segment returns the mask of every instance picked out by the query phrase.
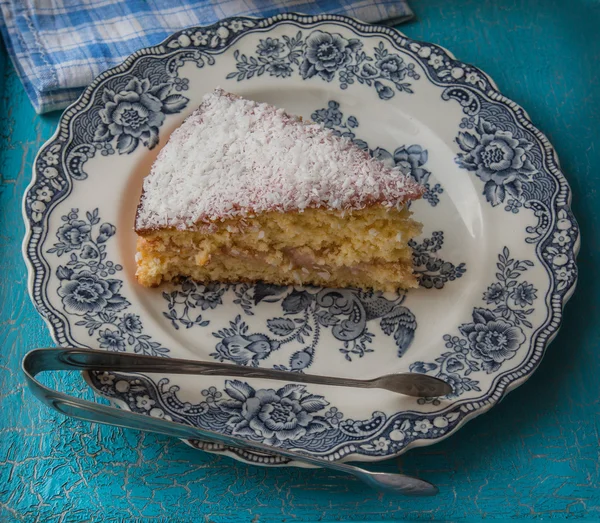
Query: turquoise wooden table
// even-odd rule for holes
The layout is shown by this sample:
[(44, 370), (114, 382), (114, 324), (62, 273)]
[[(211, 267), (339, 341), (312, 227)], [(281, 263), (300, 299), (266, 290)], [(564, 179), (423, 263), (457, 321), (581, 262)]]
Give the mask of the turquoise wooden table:
[[(459, 59), (476, 64), (492, 76), (505, 94), (522, 105), (554, 144), (573, 190), (573, 208), (581, 224), (580, 287), (567, 307), (563, 327), (533, 378), (490, 412), (474, 420), (453, 437), (433, 447), (415, 449), (399, 459), (378, 466), (384, 470), (400, 469), (433, 481), (442, 490), (436, 499), (407, 499), (370, 491), (357, 481), (322, 470), (265, 469), (198, 452), (173, 439), (84, 423), (60, 416), (32, 399), (19, 368), (21, 357), (31, 348), (53, 344), (43, 323), (34, 310), (27, 295), (25, 267), (19, 250), (24, 231), (21, 215), (21, 200), (37, 149), (52, 134), (59, 116), (36, 117), (12, 68), (3, 54), (0, 108), (0, 388), (0, 521), (214, 521), (342, 521), (407, 519), (454, 520), (466, 518), (600, 518), (600, 284), (593, 269), (600, 266), (600, 149), (600, 37), (600, 2), (596, 0), (412, 0), (418, 19), (402, 28), (410, 37), (439, 43), (454, 52)], [(78, 376), (54, 377), (53, 386), (89, 395)]]

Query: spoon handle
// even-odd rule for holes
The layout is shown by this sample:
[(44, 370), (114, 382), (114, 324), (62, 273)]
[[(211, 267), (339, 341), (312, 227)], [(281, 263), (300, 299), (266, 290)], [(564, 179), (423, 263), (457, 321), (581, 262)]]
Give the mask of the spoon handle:
[(49, 388), (41, 384), (35, 377), (39, 372), (58, 370), (98, 370), (96, 363), (87, 365), (80, 360), (73, 363), (64, 354), (73, 355), (72, 349), (51, 348), (53, 349), (38, 349), (28, 352), (22, 362), (22, 369), (25, 374), (28, 385), (36, 397), (48, 406), (67, 416), (92, 422), (157, 433), (184, 439), (197, 439), (283, 456), (299, 462), (351, 474), (373, 487), (391, 492), (407, 495), (422, 496), (435, 495), (438, 491), (435, 486), (423, 480), (401, 474), (372, 472), (353, 465), (329, 461), (299, 452), (275, 447), (233, 436), (198, 428), (193, 426), (153, 417), (80, 399)]

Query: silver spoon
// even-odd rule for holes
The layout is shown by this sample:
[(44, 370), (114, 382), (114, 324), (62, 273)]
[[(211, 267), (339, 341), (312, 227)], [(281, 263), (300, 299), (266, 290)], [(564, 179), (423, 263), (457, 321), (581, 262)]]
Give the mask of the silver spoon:
[(35, 349), (60, 352), (60, 359), (72, 369), (89, 370), (104, 370), (132, 372), (229, 376), (238, 376), (246, 378), (257, 378), (315, 384), (360, 388), (377, 388), (415, 397), (437, 397), (451, 393), (452, 389), (448, 383), (435, 377), (417, 373), (402, 373), (385, 375), (375, 379), (363, 380), (323, 376), (242, 366), (231, 364), (149, 356), (87, 349), (69, 348)]
[[(438, 493), (437, 487), (421, 479), (397, 473), (372, 472), (354, 465), (329, 461), (299, 452), (275, 447), (224, 434), (99, 404), (70, 396), (42, 385), (35, 377), (39, 372), (58, 370), (115, 370), (114, 365), (107, 362), (115, 361), (121, 365), (119, 370), (138, 371), (142, 368), (148, 372), (156, 371), (160, 368), (151, 364), (154, 360), (191, 363), (186, 360), (175, 360), (125, 354), (117, 354), (85, 349), (53, 348), (31, 350), (23, 359), (22, 368), (29, 386), (36, 397), (41, 401), (64, 415), (92, 422), (157, 433), (184, 439), (196, 439), (221, 443), (235, 447), (250, 449), (286, 457), (296, 461), (351, 474), (374, 488), (399, 494), (417, 496), (431, 496)], [(138, 359), (151, 360), (140, 366), (130, 363)], [(190, 365), (183, 373), (196, 373)], [(285, 374), (288, 380), (301, 374)], [(172, 367), (165, 372), (176, 373)]]

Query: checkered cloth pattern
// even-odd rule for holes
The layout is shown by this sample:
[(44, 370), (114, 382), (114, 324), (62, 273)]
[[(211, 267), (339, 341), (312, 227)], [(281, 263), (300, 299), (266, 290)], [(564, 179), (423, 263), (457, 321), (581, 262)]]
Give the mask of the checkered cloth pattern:
[(177, 30), (196, 25), (209, 25), (223, 18), (237, 15), (258, 16), (271, 16), (282, 12), (321, 13), (344, 14), (370, 23), (381, 22), (395, 25), (411, 18), (412, 13), (405, 0), (0, 0), (1, 24), (0, 28), (8, 52), (36, 111), (42, 113), (64, 108), (78, 98), (82, 90), (101, 72), (120, 63), (129, 55), (141, 48), (157, 44)]

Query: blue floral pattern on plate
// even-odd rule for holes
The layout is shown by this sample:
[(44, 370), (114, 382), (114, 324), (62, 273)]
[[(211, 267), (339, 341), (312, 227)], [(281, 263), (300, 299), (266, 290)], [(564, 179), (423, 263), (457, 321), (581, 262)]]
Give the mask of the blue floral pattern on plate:
[(100, 220), (98, 208), (86, 213), (85, 221), (79, 218), (79, 209), (72, 209), (70, 213), (61, 217), (64, 224), (56, 230), (58, 242), (47, 252), (56, 254), (59, 258), (69, 252), (69, 261), (57, 267), (56, 276), (60, 282), (57, 292), (62, 301), (65, 312), (79, 318), (74, 324), (86, 327), (89, 336), (95, 336), (100, 348), (123, 352), (130, 346), (135, 353), (157, 356), (164, 355), (169, 351), (143, 333), (143, 325), (140, 316), (126, 311), (131, 305), (120, 293), (123, 280), (113, 277), (124, 268), (107, 259), (106, 243), (116, 232), (115, 226), (108, 223), (99, 224)]
[[(488, 77), (475, 67), (459, 62), (441, 47), (408, 39), (392, 29), (370, 26), (339, 16), (308, 17), (288, 13), (262, 20), (238, 17), (207, 27), (190, 28), (175, 34), (160, 45), (134, 53), (124, 64), (102, 74), (64, 114), (56, 134), (39, 152), (24, 203), (27, 228), (24, 251), (31, 275), (30, 288), (35, 306), (47, 321), (58, 344), (98, 346), (110, 350), (169, 355), (164, 333), (211, 332), (214, 358), (248, 365), (269, 364), (288, 347), (292, 347), (288, 362), (278, 367), (297, 372), (317, 365), (317, 331), (339, 342), (336, 353), (349, 370), (386, 354), (375, 345), (391, 340), (394, 358), (414, 370), (444, 377), (455, 389), (443, 402), (428, 398), (401, 408), (382, 408), (364, 415), (341, 395), (289, 383), (266, 388), (238, 380), (222, 380), (198, 390), (195, 401), (182, 400), (179, 382), (106, 372), (88, 375), (94, 387), (129, 409), (308, 452), (333, 460), (351, 456), (378, 460), (445, 437), (530, 376), (559, 325), (563, 306), (575, 287), (579, 229), (570, 209), (570, 192), (549, 141), (533, 126), (521, 108), (501, 95)], [(121, 256), (115, 238), (123, 234), (112, 186), (126, 190), (119, 176), (159, 143), (167, 125), (175, 124), (198, 104), (198, 95), (218, 85), (263, 88), (266, 78), (280, 90), (309, 88), (326, 92), (327, 106), (304, 108), (312, 118), (420, 181), (426, 186), (425, 205), (429, 212), (442, 213), (449, 209), (462, 172), (470, 174), (484, 221), (511, 223), (513, 238), (488, 236), (488, 259), (496, 259), (475, 282), (477, 271), (460, 260), (447, 261), (445, 251), (453, 232), (450, 222), (434, 228), (413, 243), (415, 265), (423, 288), (405, 298), (352, 290), (277, 288), (266, 285), (200, 285), (190, 281), (154, 294), (156, 319), (146, 313), (126, 276), (128, 261)], [(395, 108), (408, 99), (414, 108), (424, 101), (463, 111), (457, 122), (440, 113), (440, 121), (452, 126), (455, 143), (447, 142), (455, 157), (456, 182), (432, 167), (442, 154), (431, 143), (392, 142), (369, 149), (366, 115), (360, 106)], [(411, 346), (428, 319), (417, 298), (423, 292), (441, 299), (464, 282), (478, 291), (467, 312), (440, 336), (424, 358)], [(192, 441), (198, 448), (230, 454), (254, 463), (281, 464), (285, 459)], [(436, 89), (440, 97), (422, 94)], [(83, 193), (96, 190), (93, 199)]]
[(169, 94), (176, 85), (175, 81), (167, 83), (152, 84), (148, 78), (141, 80), (133, 77), (122, 90), (117, 91), (107, 88), (103, 91), (102, 99), (105, 105), (99, 112), (101, 123), (97, 128), (94, 137), (95, 141), (101, 143), (109, 143), (116, 139), (117, 150), (121, 153), (130, 153), (137, 147), (140, 141), (148, 148), (153, 148), (158, 142), (158, 131), (164, 121), (166, 115), (179, 112), (187, 105), (188, 99), (180, 94)]
[(476, 133), (466, 131), (458, 134), (457, 141), (462, 151), (457, 157), (457, 163), (462, 167), (474, 172), (485, 183), (484, 193), (488, 202), (495, 206), (503, 202), (508, 194), (514, 201), (520, 201), (523, 194), (523, 182), (531, 182), (537, 171), (528, 155), (533, 146), (532, 142), (524, 138), (515, 137), (510, 130), (502, 130), (479, 117), (476, 126)]
[(233, 55), (236, 61), (236, 71), (228, 74), (226, 79), (246, 80), (267, 73), (271, 76), (282, 78), (290, 77), (297, 70), (305, 81), (316, 76), (328, 82), (338, 78), (341, 90), (356, 82), (374, 87), (380, 99), (389, 100), (398, 92), (413, 93), (411, 83), (403, 81), (408, 77), (417, 80), (421, 77), (415, 70), (415, 65), (407, 62), (399, 55), (389, 52), (382, 43), (375, 47), (371, 56), (364, 51), (362, 40), (353, 38), (347, 39), (340, 34), (315, 30), (306, 36), (299, 30), (294, 37), (283, 35), (281, 39), (268, 37), (261, 40), (256, 49), (256, 56), (248, 56), (237, 51)]

